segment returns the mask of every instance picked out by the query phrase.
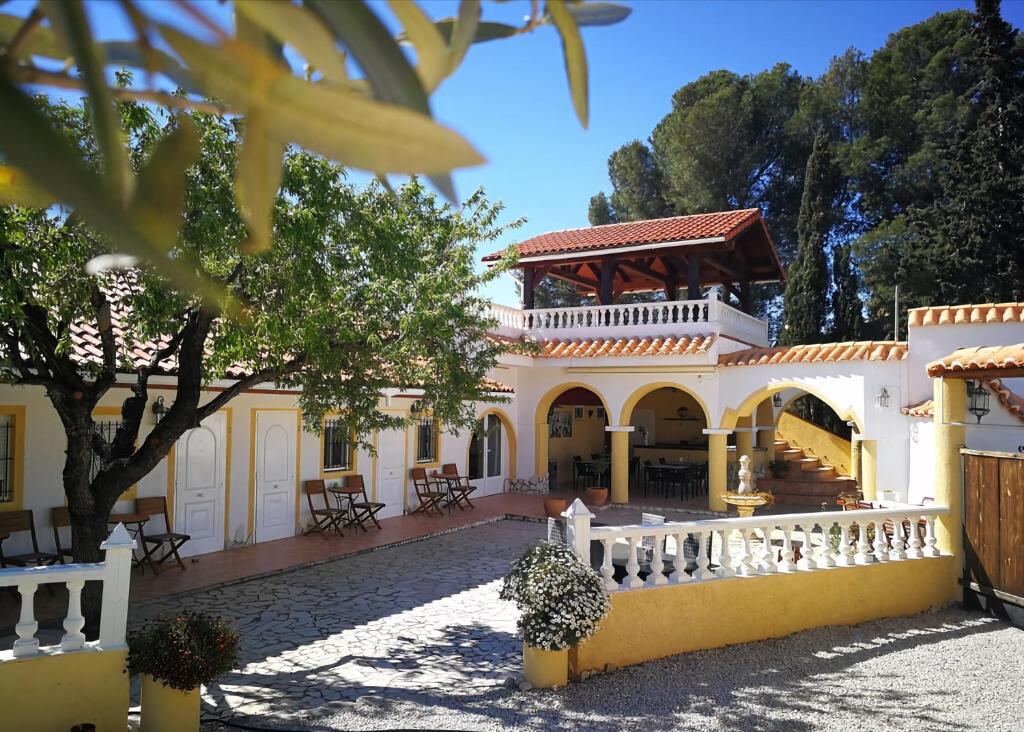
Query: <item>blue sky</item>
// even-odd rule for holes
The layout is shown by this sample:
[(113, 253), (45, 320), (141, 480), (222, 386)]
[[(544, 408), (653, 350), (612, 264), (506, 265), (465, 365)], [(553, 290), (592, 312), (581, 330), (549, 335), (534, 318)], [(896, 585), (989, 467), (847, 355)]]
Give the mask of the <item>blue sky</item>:
[[(973, 3), (930, 0), (719, 0), (715, 1), (619, 0), (634, 11), (621, 25), (583, 29), (590, 66), (591, 118), (587, 131), (578, 124), (569, 98), (558, 37), (551, 27), (540, 28), (530, 35), (472, 46), (462, 67), (431, 98), (435, 116), (465, 135), (488, 159), (486, 166), (457, 172), (454, 180), (461, 196), (482, 185), (491, 199), (504, 201), (508, 218), (527, 217), (527, 225), (499, 244), (504, 245), (545, 231), (587, 225), (588, 198), (599, 190), (609, 190), (606, 162), (611, 151), (634, 138), (645, 139), (658, 121), (669, 111), (671, 95), (677, 88), (711, 70), (724, 68), (739, 73), (753, 73), (785, 60), (804, 75), (817, 76), (825, 70), (831, 58), (852, 46), (868, 53), (883, 44), (890, 33), (940, 12), (960, 7), (973, 8)], [(530, 5), (524, 0), (503, 3), (484, 2), (484, 19), (520, 24)], [(112, 11), (113, 3), (91, 5), (99, 36), (123, 37), (127, 31)], [(487, 294), (499, 302), (515, 305), (516, 295), (510, 278), (491, 286)], [(1024, 0), (1003, 0), (1003, 15), (1017, 27), (1024, 26)], [(421, 3), (435, 19), (452, 15), (458, 4), (452, 0), (427, 0)], [(226, 20), (230, 17), (226, 6), (210, 6)]]

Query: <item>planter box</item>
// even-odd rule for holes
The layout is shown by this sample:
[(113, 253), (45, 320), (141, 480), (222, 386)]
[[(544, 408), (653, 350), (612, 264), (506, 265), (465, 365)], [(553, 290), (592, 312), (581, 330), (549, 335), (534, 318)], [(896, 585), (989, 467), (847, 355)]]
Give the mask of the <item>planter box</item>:
[(568, 649), (559, 651), (550, 651), (533, 647), (524, 642), (523, 647), (524, 669), (525, 680), (535, 688), (543, 688), (562, 687), (568, 684)]
[(141, 732), (192, 732), (199, 730), (201, 697), (199, 688), (183, 691), (165, 685), (148, 674), (141, 674)]

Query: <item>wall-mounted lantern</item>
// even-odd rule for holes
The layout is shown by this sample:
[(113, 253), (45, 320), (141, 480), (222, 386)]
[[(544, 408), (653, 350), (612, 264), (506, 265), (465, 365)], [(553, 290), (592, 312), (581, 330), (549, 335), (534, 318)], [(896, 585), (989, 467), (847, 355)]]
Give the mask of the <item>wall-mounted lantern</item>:
[(781, 392), (776, 392), (772, 397), (772, 403), (775, 408), (781, 408), (783, 404)]
[(979, 425), (984, 416), (988, 414), (990, 410), (989, 406), (990, 394), (980, 380), (968, 380), (966, 385), (969, 402), (968, 403), (968, 411), (975, 416)]
[(152, 410), (155, 419), (155, 423), (159, 424), (163, 418), (168, 413), (169, 409), (165, 404), (163, 396), (158, 396), (155, 400), (152, 406)]
[(423, 401), (419, 399), (413, 401), (411, 405), (410, 410), (413, 415), (418, 415), (422, 413), (424, 409)]
[(879, 408), (888, 408), (890, 401), (890, 397), (889, 393), (885, 387), (883, 387), (878, 394), (876, 398), (876, 402)]

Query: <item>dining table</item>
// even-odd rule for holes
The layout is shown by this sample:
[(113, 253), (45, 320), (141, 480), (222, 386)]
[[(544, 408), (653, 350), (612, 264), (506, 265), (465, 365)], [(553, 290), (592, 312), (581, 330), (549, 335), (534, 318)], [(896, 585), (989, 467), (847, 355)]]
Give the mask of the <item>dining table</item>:
[(343, 511), (345, 515), (343, 528), (351, 527), (355, 522), (355, 514), (354, 505), (356, 497), (362, 495), (364, 489), (341, 485), (326, 488), (335, 497), (339, 511)]

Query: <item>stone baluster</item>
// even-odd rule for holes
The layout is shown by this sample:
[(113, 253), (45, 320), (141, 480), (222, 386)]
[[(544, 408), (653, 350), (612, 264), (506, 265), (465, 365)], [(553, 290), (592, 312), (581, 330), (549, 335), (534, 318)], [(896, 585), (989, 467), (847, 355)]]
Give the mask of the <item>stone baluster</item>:
[(813, 557), (813, 545), (812, 541), (814, 522), (806, 522), (801, 524), (802, 542), (801, 557), (796, 563), (797, 570), (806, 571), (815, 569), (815, 565)]
[(782, 546), (780, 554), (780, 560), (778, 563), (778, 571), (783, 572), (789, 572), (795, 570), (795, 564), (793, 561), (794, 554), (792, 548), (791, 537), (792, 525), (780, 525), (783, 536)]
[(674, 563), (674, 571), (671, 578), (674, 583), (682, 583), (691, 581), (691, 577), (686, 573), (687, 563), (684, 551), (685, 542), (687, 538), (687, 534), (675, 534), (676, 549)]
[(889, 549), (885, 532), (885, 520), (874, 520), (875, 538), (873, 546), (875, 560), (881, 562), (889, 560)]
[(650, 565), (650, 574), (648, 577), (648, 583), (656, 586), (666, 584), (668, 580), (664, 573), (664, 566), (662, 545), (665, 540), (664, 536), (654, 535), (654, 542), (653, 553)]
[(836, 558), (836, 566), (845, 567), (853, 566), (855, 562), (854, 550), (853, 531), (853, 522), (843, 521), (838, 523), (840, 531), (839, 545)]
[(35, 635), (38, 629), (38, 624), (34, 617), (34, 596), (39, 584), (33, 582), (23, 582), (18, 585), (21, 607), (19, 620), (15, 627), (17, 637), (13, 645), (13, 655), (17, 658), (34, 656), (39, 653), (39, 642)]
[(735, 572), (732, 564), (733, 560), (731, 548), (731, 529), (725, 529), (720, 532), (721, 542), (721, 547), (716, 575), (718, 578), (726, 578), (735, 576)]
[(751, 550), (750, 535), (750, 531), (746, 529), (740, 529), (739, 531), (741, 542), (741, 550), (736, 570), (737, 575), (746, 577), (755, 574), (756, 569)]
[(640, 565), (638, 560), (639, 540), (635, 535), (629, 538), (629, 553), (626, 567), (627, 571), (623, 584), (626, 589), (634, 589), (643, 586), (644, 582), (639, 576)]
[(934, 530), (935, 526), (935, 519), (931, 515), (925, 518), (925, 535), (923, 555), (926, 557), (936, 557), (940, 555), (940, 551), (936, 547), (937, 542)]
[(821, 525), (822, 533), (822, 540), (815, 554), (814, 561), (816, 569), (831, 568), (835, 566), (835, 561), (832, 556), (832, 546), (831, 548), (832, 535), (831, 530), (834, 524), (825, 525)]
[(697, 567), (693, 575), (694, 580), (701, 581), (708, 579), (708, 570), (710, 563), (709, 551), (707, 545), (710, 534), (709, 532), (698, 532), (698, 546), (696, 563)]
[(868, 521), (861, 520), (857, 523), (858, 529), (858, 536), (854, 560), (856, 564), (867, 564), (872, 562), (871, 547), (868, 541), (867, 530)]
[(923, 555), (922, 547), (924, 546), (920, 535), (919, 517), (915, 516), (909, 516), (908, 520), (910, 528), (910, 532), (906, 550), (906, 558), (913, 559), (921, 558)]
[[(888, 557), (890, 561), (899, 561), (906, 558), (904, 535), (904, 529), (905, 519), (902, 517), (893, 521), (894, 530)], [(916, 530), (911, 521), (907, 525), (911, 527), (911, 530)]]
[(614, 538), (607, 538), (602, 540), (603, 550), (603, 560), (600, 570), (605, 588), (610, 591), (618, 590), (618, 584), (614, 578), (614, 567), (612, 561), (612, 549), (615, 542)]
[(760, 569), (767, 573), (773, 573), (778, 571), (778, 566), (775, 551), (772, 545), (771, 538), (774, 528), (771, 524), (762, 527), (763, 540), (762, 553), (760, 557)]
[(73, 579), (66, 583), (69, 597), (67, 614), (63, 624), (65, 633), (61, 641), (61, 650), (66, 651), (73, 651), (83, 649), (85, 642), (85, 636), (82, 631), (85, 621), (81, 611), (81, 594), (85, 583), (84, 579)]

